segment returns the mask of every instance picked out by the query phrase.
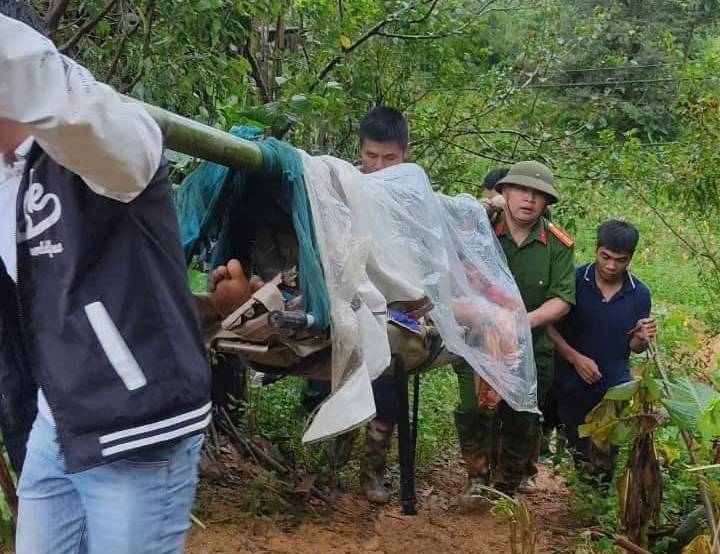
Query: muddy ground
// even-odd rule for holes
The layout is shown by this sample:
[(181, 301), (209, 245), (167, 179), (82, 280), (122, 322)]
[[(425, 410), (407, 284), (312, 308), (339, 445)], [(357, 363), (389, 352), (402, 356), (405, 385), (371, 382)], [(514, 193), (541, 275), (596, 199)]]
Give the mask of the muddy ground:
[[(419, 511), (417, 516), (402, 516), (397, 498), (385, 507), (376, 507), (365, 501), (356, 489), (337, 495), (329, 504), (308, 497), (295, 514), (270, 517), (248, 514), (245, 493), (218, 483), (201, 485), (196, 513), (208, 529), (193, 526), (186, 554), (357, 554), (364, 553), (387, 554), (432, 554), (456, 552), (466, 554), (502, 554), (511, 552), (508, 523), (491, 514), (463, 513), (456, 505), (455, 499), (464, 482), (462, 467), (458, 464), (439, 464), (432, 467), (418, 482)], [(553, 476), (548, 468), (543, 467), (539, 482), (541, 492), (525, 497), (536, 522), (538, 541), (537, 554), (547, 554), (564, 550), (565, 537), (557, 532), (566, 526), (568, 493), (559, 477)]]

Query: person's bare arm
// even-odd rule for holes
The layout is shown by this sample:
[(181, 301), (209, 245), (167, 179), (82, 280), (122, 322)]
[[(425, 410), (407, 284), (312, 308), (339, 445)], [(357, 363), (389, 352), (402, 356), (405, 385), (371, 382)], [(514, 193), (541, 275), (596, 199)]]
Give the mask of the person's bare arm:
[(591, 384), (598, 382), (603, 377), (596, 363), (590, 358), (582, 354), (573, 348), (565, 339), (559, 331), (554, 325), (549, 325), (548, 329), (550, 337), (554, 344), (557, 352), (566, 360), (575, 367), (578, 374), (586, 383)]
[(567, 302), (558, 297), (554, 297), (547, 300), (540, 306), (536, 309), (528, 313), (531, 328), (535, 328), (554, 323), (564, 317), (569, 311), (571, 305)]
[(23, 124), (27, 130), (55, 161), (80, 176), (94, 192), (124, 202), (129, 202), (142, 192), (158, 169), (162, 154), (162, 136), (158, 126), (141, 106), (124, 102), (111, 87), (97, 82), (87, 70), (59, 53), (52, 42), (29, 27), (11, 18), (0, 15), (0, 117)]

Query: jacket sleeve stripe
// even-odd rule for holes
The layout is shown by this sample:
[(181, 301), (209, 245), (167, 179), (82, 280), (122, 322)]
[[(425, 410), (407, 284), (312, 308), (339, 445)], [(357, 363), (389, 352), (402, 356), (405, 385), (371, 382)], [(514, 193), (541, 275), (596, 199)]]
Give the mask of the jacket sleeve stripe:
[(110, 363), (128, 390), (133, 391), (148, 385), (146, 377), (102, 302), (98, 301), (85, 306), (85, 312), (92, 328), (100, 344)]
[(209, 413), (202, 421), (164, 433), (120, 444), (110, 447), (102, 449), (101, 454), (105, 457), (113, 456), (120, 453), (171, 440), (200, 431), (208, 426), (213, 415)]
[(105, 444), (134, 436), (152, 432), (168, 428), (183, 422), (191, 420), (202, 416), (210, 412), (213, 403), (209, 402), (202, 407), (195, 410), (154, 423), (140, 426), (121, 431), (116, 432), (101, 436), (99, 439), (100, 444)]

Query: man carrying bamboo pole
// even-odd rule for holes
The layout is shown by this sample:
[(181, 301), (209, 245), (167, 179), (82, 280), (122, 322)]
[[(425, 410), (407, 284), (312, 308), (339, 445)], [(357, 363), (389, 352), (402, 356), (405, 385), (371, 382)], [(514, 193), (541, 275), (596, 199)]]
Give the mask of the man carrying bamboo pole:
[[(42, 20), (23, 2), (0, 0), (0, 300), (0, 384), (3, 388), (0, 415), (4, 435), (16, 438), (26, 432), (29, 415), (38, 405), (20, 477), (17, 554), (178, 554), (182, 551), (197, 480), (197, 468), (203, 432), (210, 419), (209, 370), (186, 277), (178, 226), (162, 151), (161, 130), (140, 106), (124, 103), (111, 88), (96, 82), (88, 71), (61, 55), (42, 33)], [(20, 453), (12, 453), (17, 468), (22, 462)]]
[[(374, 503), (383, 504), (389, 502), (390, 494), (385, 484), (386, 476), (387, 458), (395, 428), (400, 418), (400, 411), (397, 400), (396, 387), (393, 375), (381, 375), (372, 383), (377, 415), (367, 426), (366, 451), (363, 457), (360, 478), (362, 490), (368, 500)], [(359, 127), (360, 151), (359, 171), (368, 174), (406, 162), (409, 149), (409, 134), (407, 120), (399, 110), (386, 106), (378, 106), (369, 111), (363, 118)], [(308, 380), (303, 396), (302, 402), (310, 412), (330, 393), (329, 383), (322, 381)], [(340, 463), (350, 457), (352, 447), (357, 436), (357, 431), (352, 431), (339, 437), (336, 441), (336, 458)]]

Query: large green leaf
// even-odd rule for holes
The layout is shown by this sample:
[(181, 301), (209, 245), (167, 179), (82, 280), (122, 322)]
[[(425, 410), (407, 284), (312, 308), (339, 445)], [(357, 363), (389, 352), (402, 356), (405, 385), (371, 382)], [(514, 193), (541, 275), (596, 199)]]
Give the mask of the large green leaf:
[(624, 409), (628, 406), (628, 401), (616, 401), (606, 397), (586, 416), (584, 424), (578, 426), (578, 433), (580, 437), (588, 437), (601, 448), (611, 444), (623, 444), (629, 437), (637, 433), (637, 424), (631, 421), (624, 421), (623, 416)]
[(651, 372), (645, 371), (641, 379), (643, 388), (645, 389), (648, 401), (655, 402), (661, 399), (663, 395), (657, 380), (653, 377)]
[(605, 398), (609, 400), (630, 400), (638, 391), (641, 383), (641, 379), (634, 379), (634, 380), (612, 387), (605, 393)]
[(668, 411), (673, 425), (692, 432), (698, 431), (698, 419), (708, 408), (711, 400), (720, 396), (712, 387), (704, 383), (696, 383), (686, 377), (670, 385), (671, 398), (663, 399), (663, 404)]
[(703, 441), (706, 445), (710, 444), (712, 440), (720, 436), (720, 395), (716, 395), (710, 399), (704, 412), (699, 417), (697, 421), (697, 427)]

